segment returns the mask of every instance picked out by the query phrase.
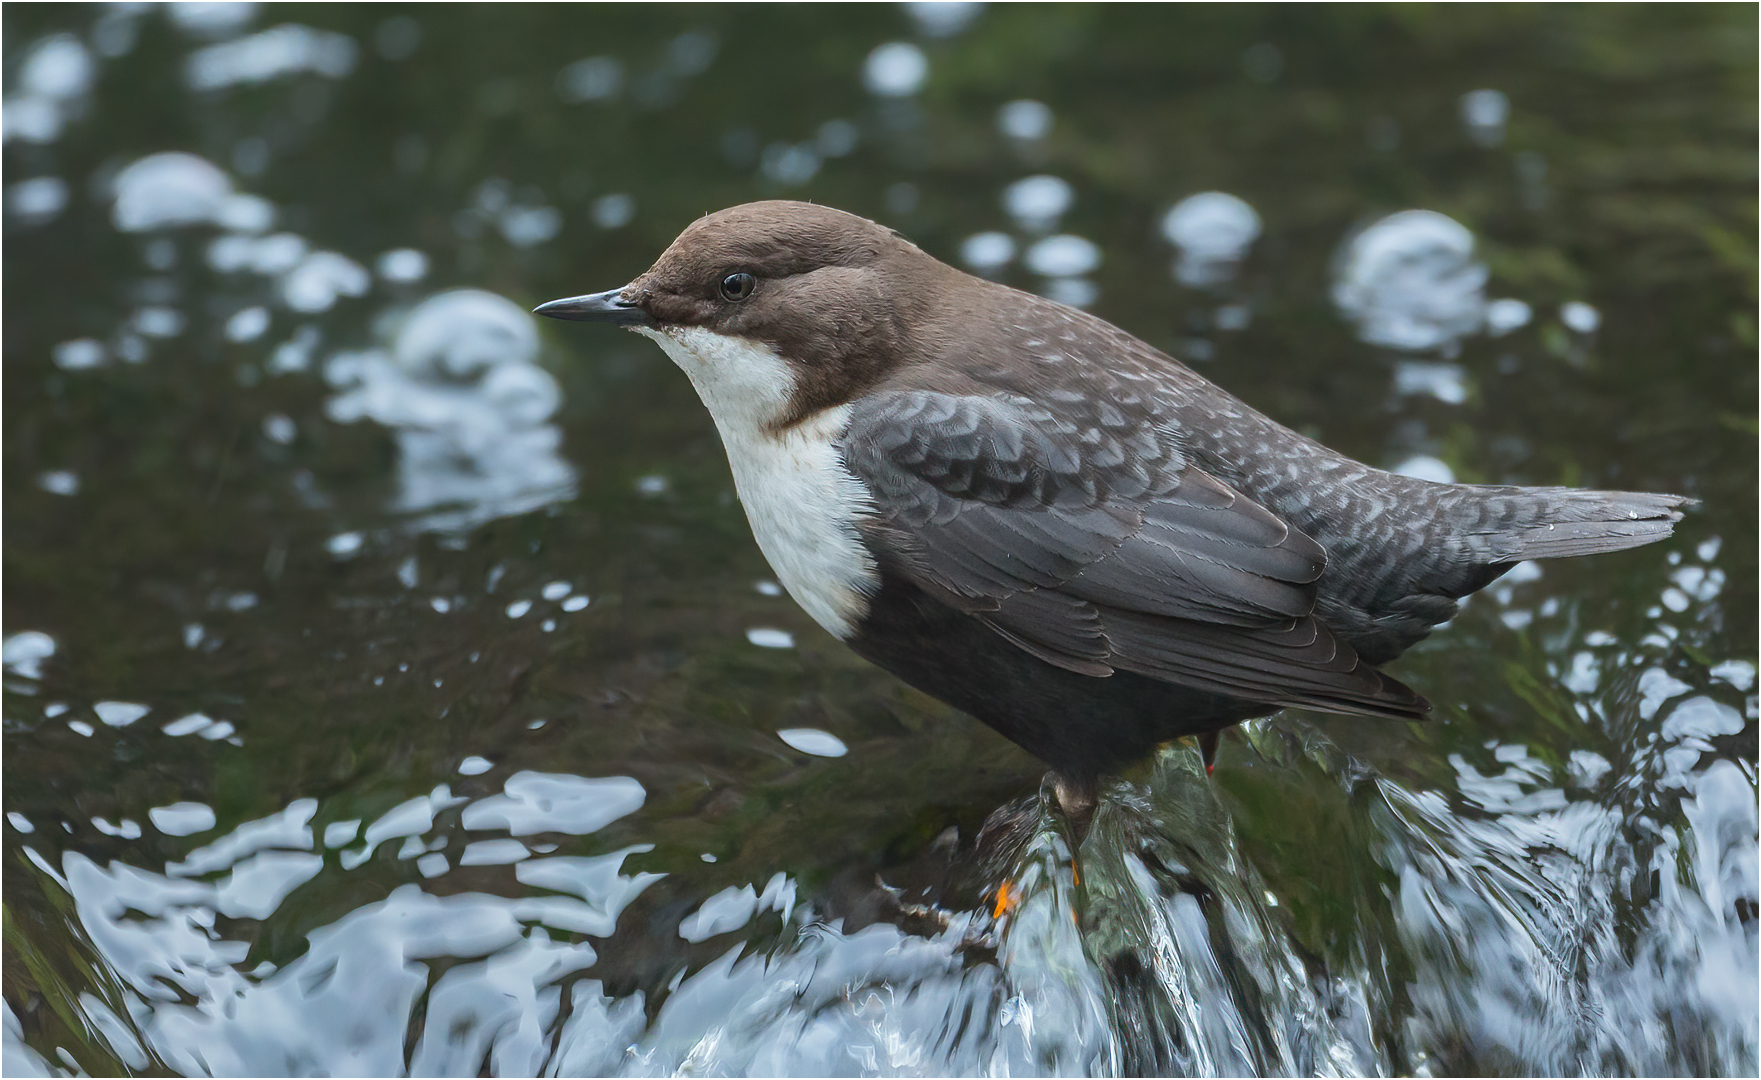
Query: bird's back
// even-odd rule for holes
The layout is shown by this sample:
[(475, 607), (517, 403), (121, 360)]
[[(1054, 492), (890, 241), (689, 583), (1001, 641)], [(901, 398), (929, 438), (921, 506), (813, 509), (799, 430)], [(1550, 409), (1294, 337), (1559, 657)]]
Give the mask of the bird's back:
[(1437, 483), (1372, 468), (1337, 453), (1253, 411), (1207, 382), (1182, 412), (1182, 426), (1196, 460), (1321, 543), (1329, 555), (1317, 597), (1317, 613), (1369, 663), (1385, 663), (1426, 636), (1432, 627), (1455, 616), (1459, 599), (1486, 586), (1520, 561), (1605, 553), (1643, 545), (1669, 536), (1688, 499), (1672, 495), (1579, 489)]
[(978, 384), (1019, 391), (1020, 369), (1001, 370), (986, 362), (986, 355), (1024, 355), (1044, 358), (1031, 369), (1030, 392), (1047, 401), (1103, 402), (1123, 410), (1136, 410), (1189, 461), (1264, 506), (1322, 544), (1329, 559), (1316, 596), (1316, 613), (1369, 664), (1385, 663), (1425, 637), (1433, 626), (1455, 616), (1460, 598), (1486, 586), (1521, 560), (1604, 553), (1667, 538), (1689, 500), (1675, 495), (1434, 483), (1365, 466), (1275, 422), (1176, 360), (1096, 317), (1034, 297), (1027, 318), (988, 331), (995, 340), (974, 346), (970, 334), (963, 344), (965, 369)]

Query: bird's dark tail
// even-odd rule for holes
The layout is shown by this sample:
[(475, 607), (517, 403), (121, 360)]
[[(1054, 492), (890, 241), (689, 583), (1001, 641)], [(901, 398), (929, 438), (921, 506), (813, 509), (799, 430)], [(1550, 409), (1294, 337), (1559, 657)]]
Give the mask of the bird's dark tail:
[(1454, 523), (1454, 530), (1487, 565), (1500, 566), (1531, 559), (1570, 557), (1610, 552), (1644, 545), (1670, 536), (1685, 507), (1695, 500), (1673, 495), (1552, 488), (1490, 488), (1461, 486), (1459, 509), (1479, 511)]
[(1385, 663), (1427, 635), (1431, 627), (1456, 615), (1458, 599), (1484, 588), (1521, 561), (1607, 553), (1666, 539), (1693, 500), (1674, 495), (1536, 487), (1441, 484), (1383, 473), (1374, 501), (1401, 508), (1402, 519), (1390, 541), (1356, 548), (1332, 541), (1328, 571), (1336, 584), (1318, 597), (1317, 612), (1369, 665)]

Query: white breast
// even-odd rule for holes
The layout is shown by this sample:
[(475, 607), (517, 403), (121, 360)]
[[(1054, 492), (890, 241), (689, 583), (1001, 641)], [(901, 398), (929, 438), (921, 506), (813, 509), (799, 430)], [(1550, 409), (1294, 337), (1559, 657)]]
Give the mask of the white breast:
[(835, 444), (848, 422), (849, 406), (825, 410), (778, 434), (769, 425), (786, 411), (793, 389), (793, 376), (786, 361), (762, 344), (697, 328), (633, 328), (656, 341), (691, 380), (714, 419), (726, 450), (737, 489), (759, 546), (788, 592), (814, 620), (840, 639), (852, 636), (880, 580), (873, 559), (859, 539), (854, 522), (869, 509), (865, 488), (844, 466)]

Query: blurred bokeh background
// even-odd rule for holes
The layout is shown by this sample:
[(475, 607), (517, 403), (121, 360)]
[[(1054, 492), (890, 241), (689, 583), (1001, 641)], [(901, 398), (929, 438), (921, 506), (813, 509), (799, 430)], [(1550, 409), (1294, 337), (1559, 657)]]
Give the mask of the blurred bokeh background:
[[(1752, 1075), (1757, 1067), (1756, 643), (1756, 9), (1746, 5), (8, 5), (4, 8), (4, 1063), (7, 1074), (1285, 1073)], [(1041, 767), (999, 737), (852, 658), (781, 595), (750, 537), (712, 427), (685, 381), (650, 343), (604, 328), (535, 323), (532, 304), (629, 281), (696, 215), (762, 196), (813, 199), (886, 222), (947, 262), (1093, 311), (1180, 358), (1273, 417), (1369, 463), (1430, 478), (1674, 491), (1703, 500), (1668, 543), (1599, 559), (1521, 566), (1393, 670), (1439, 705), (1437, 723), (1411, 726), (1286, 714), (1229, 735), (1213, 782), (1178, 745), (1111, 791), (1076, 878), (1049, 820), (1009, 866), (974, 853), (979, 824), (1038, 786)], [(1007, 873), (1023, 899), (999, 918), (989, 894)]]

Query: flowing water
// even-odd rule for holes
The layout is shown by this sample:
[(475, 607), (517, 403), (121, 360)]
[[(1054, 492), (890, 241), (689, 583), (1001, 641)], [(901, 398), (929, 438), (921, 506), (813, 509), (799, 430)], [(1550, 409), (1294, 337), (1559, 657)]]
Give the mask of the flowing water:
[[(5, 7), (4, 1069), (10, 1074), (1753, 1074), (1757, 1071), (1755, 9), (1727, 7), (381, 6), (121, 5)], [(1041, 767), (995, 735), (854, 659), (782, 596), (749, 536), (707, 414), (653, 345), (609, 328), (536, 323), (532, 304), (627, 282), (697, 213), (771, 196), (811, 198), (888, 222), (943, 259), (1089, 309), (1179, 356), (1281, 420), (1369, 463), (1432, 478), (1670, 490), (1702, 499), (1668, 543), (1595, 559), (1519, 566), (1392, 669), (1438, 705), (1420, 726), (1287, 713), (1226, 735), (1214, 778), (1179, 743), (1112, 784), (1079, 851), (1038, 796)]]

